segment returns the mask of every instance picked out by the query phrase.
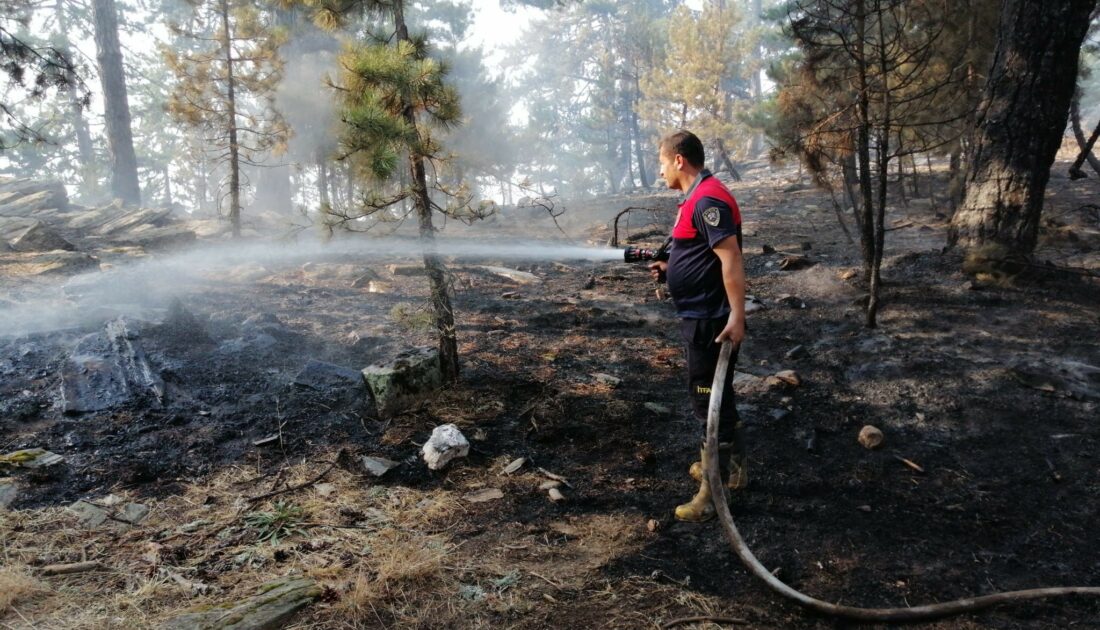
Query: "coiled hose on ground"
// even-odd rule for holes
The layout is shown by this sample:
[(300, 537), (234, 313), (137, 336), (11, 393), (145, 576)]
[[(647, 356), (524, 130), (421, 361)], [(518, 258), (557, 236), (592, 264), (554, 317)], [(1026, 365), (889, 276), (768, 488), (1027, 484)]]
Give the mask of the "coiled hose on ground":
[[(804, 607), (825, 615), (862, 622), (913, 622), (969, 613), (999, 605), (1037, 599), (1075, 595), (1100, 596), (1100, 587), (1063, 587), (1041, 588), (1013, 591), (904, 608), (864, 608), (834, 604), (811, 597), (794, 589), (775, 577), (752, 553), (741, 536), (732, 518), (725, 482), (721, 479), (717, 458), (708, 458), (706, 473), (711, 489), (723, 489), (712, 494), (719, 522), (733, 550), (752, 574), (761, 579), (776, 593)], [(722, 346), (711, 390), (706, 431), (706, 448), (711, 452), (718, 452), (718, 416), (721, 406), (725, 379), (733, 346), (727, 341)]]

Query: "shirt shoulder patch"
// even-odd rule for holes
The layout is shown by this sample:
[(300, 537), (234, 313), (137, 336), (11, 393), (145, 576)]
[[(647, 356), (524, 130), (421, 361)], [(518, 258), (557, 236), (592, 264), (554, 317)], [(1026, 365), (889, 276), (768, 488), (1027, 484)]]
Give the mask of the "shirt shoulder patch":
[(705, 223), (713, 227), (717, 227), (720, 222), (720, 214), (718, 208), (712, 207), (704, 210), (702, 214), (702, 217)]

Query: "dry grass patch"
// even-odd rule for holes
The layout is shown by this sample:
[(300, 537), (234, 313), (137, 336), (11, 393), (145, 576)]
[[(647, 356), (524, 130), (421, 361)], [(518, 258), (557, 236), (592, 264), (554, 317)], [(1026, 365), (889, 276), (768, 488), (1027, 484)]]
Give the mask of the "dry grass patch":
[(0, 567), (0, 615), (6, 614), (15, 604), (42, 596), (50, 592), (49, 587), (20, 569), (8, 567)]

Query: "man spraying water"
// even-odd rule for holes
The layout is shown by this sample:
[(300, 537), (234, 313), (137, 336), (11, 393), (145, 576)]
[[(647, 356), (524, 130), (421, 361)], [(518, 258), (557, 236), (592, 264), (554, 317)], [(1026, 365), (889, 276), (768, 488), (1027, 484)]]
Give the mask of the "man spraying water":
[[(730, 361), (735, 363), (737, 350), (745, 335), (745, 280), (741, 249), (741, 219), (738, 205), (729, 190), (704, 167), (704, 149), (699, 137), (682, 129), (665, 137), (659, 143), (661, 174), (670, 188), (686, 192), (672, 231), (667, 262), (660, 260), (648, 266), (656, 278), (666, 277), (677, 314), (681, 319), (681, 333), (686, 350), (688, 381), (693, 411), (705, 438), (705, 428), (712, 383), (722, 342), (730, 341), (735, 349)], [(703, 446), (700, 461), (692, 464), (688, 473), (701, 484), (690, 502), (675, 508), (676, 519), (701, 523), (715, 516), (711, 493), (704, 471), (710, 458), (717, 457), (722, 475), (730, 489), (743, 489), (748, 483), (742, 425), (735, 406), (732, 385), (734, 372), (731, 368), (725, 381), (720, 417), (718, 453), (711, 453)]]

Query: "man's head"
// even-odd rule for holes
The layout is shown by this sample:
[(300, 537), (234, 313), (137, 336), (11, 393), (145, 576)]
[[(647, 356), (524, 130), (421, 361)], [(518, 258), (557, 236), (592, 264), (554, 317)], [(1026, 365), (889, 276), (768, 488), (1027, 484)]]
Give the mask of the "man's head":
[(659, 159), (661, 170), (661, 177), (665, 179), (669, 188), (681, 190), (687, 190), (698, 174), (704, 168), (705, 158), (703, 144), (697, 136), (686, 130), (679, 130), (663, 137), (659, 143)]

